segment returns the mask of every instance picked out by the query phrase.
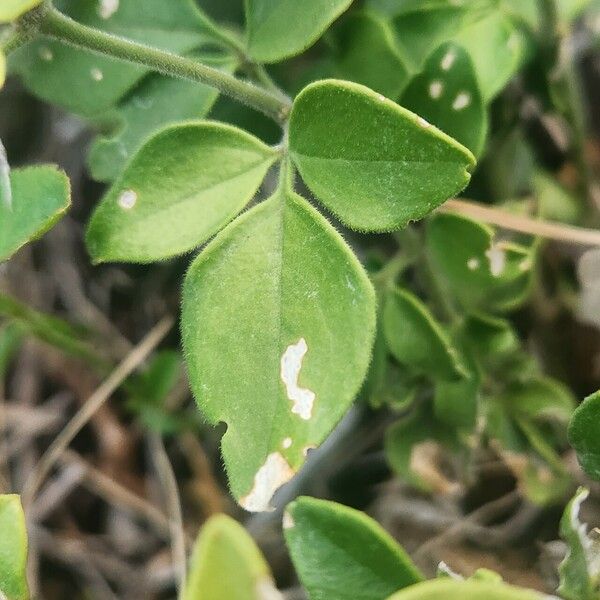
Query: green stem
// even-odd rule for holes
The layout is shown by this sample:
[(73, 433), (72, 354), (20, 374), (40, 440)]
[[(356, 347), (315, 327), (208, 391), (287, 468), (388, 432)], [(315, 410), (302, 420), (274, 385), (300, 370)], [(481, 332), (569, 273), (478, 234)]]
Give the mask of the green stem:
[(7, 55), (11, 52), (17, 49), (28, 41), (31, 38), (26, 33), (18, 29), (14, 28), (9, 31), (7, 35), (3, 36), (0, 40), (0, 53)]
[(285, 123), (292, 105), (280, 95), (237, 79), (233, 76), (190, 59), (124, 39), (81, 24), (64, 15), (51, 6), (45, 4), (40, 10), (41, 17), (38, 24), (38, 32), (71, 45), (124, 61), (144, 66), (169, 76), (190, 80), (208, 85), (233, 98), (265, 114), (280, 124)]

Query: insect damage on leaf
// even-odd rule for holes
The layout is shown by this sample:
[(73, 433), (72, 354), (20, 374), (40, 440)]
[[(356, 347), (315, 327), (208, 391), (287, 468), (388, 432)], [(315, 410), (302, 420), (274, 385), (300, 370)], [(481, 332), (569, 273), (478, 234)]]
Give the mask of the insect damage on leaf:
[(249, 494), (241, 498), (239, 502), (242, 507), (251, 512), (259, 512), (273, 510), (269, 503), (277, 490), (294, 476), (294, 471), (282, 455), (278, 452), (274, 452), (269, 455), (263, 466), (259, 469), (254, 478), (254, 484), (252, 489)]
[(298, 381), (303, 360), (308, 350), (307, 342), (302, 337), (296, 344), (292, 344), (287, 347), (281, 358), (281, 368), (280, 372), (281, 378), (286, 388), (288, 398), (292, 401), (293, 405), (291, 409), (292, 413), (299, 415), (303, 420), (309, 420), (312, 414), (313, 405), (315, 398), (315, 393), (311, 390), (300, 387)]

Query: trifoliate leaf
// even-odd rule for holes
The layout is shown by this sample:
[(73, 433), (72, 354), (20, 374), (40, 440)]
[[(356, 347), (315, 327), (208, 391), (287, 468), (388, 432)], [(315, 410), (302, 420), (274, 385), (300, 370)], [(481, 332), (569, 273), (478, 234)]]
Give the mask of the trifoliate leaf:
[[(25, 85), (36, 95), (47, 101), (61, 106), (73, 112), (87, 116), (96, 115), (117, 103), (139, 81), (149, 72), (148, 68), (105, 57), (41, 37), (15, 52), (13, 63), (14, 71), (22, 75)], [(121, 37), (179, 54), (183, 54), (209, 43), (211, 39), (205, 28), (203, 18), (192, 0), (121, 0), (117, 2), (105, 0), (62, 0), (56, 6), (76, 21)]]
[(335, 68), (341, 78), (365, 85), (389, 98), (397, 99), (409, 80), (409, 73), (406, 65), (395, 44), (394, 33), (389, 24), (374, 13), (365, 11), (352, 13), (342, 20), (340, 24), (335, 30)]
[(317, 41), (333, 21), (343, 13), (350, 5), (352, 0), (287, 0), (245, 0), (245, 6), (247, 30), (247, 45), (249, 54), (258, 62), (273, 63), (303, 52)]
[(600, 480), (600, 392), (596, 392), (586, 398), (574, 412), (569, 426), (568, 435), (570, 444), (575, 448), (580, 464), (590, 477)]
[(55, 222), (61, 218), (70, 204), (70, 188), (68, 179), (63, 172), (52, 166), (34, 166), (21, 169), (13, 169), (10, 173), (10, 195), (0, 193), (0, 261), (8, 258), (26, 243), (40, 236), (53, 226)]
[(346, 225), (359, 230), (379, 231), (403, 228), (409, 221), (421, 218), (466, 186), (470, 178), (469, 171), (475, 164), (472, 154), (465, 148), (424, 120), (364, 86), (337, 80), (323, 80), (307, 86), (295, 99), (290, 121), (290, 152), (305, 182), (318, 199)]
[(443, 45), (429, 57), (421, 73), (413, 79), (403, 94), (401, 101), (402, 105), (418, 114), (471, 150), (476, 155), (481, 154), (487, 133), (487, 111), (480, 93), (476, 76), (469, 54), (456, 43), (451, 42)]
[(223, 514), (213, 516), (203, 525), (195, 545), (191, 560), (187, 586), (183, 595), (183, 600), (276, 600), (281, 597), (276, 589), (268, 565), (254, 541), (242, 526), (230, 517)]
[(560, 535), (567, 544), (567, 555), (559, 566), (560, 584), (558, 591), (565, 600), (598, 600), (600, 596), (600, 547), (592, 542), (588, 535), (586, 525), (581, 523), (579, 519), (579, 513), (581, 505), (589, 495), (589, 490), (580, 487), (576, 494), (571, 500), (565, 509), (560, 524)]
[(29, 600), (29, 595), (26, 574), (27, 550), (28, 544), (24, 512), (18, 495), (0, 495), (0, 596), (9, 600)]
[(383, 327), (387, 344), (393, 356), (403, 365), (416, 372), (436, 379), (447, 380), (455, 380), (466, 376), (466, 372), (448, 335), (423, 303), (415, 296), (406, 290), (397, 288), (386, 295), (383, 313)]
[(233, 495), (249, 511), (266, 511), (274, 491), (290, 479), (304, 462), (307, 451), (321, 443), (348, 408), (366, 375), (375, 328), (375, 294), (363, 269), (339, 235), (315, 209), (293, 192), (281, 189), (275, 195), (238, 218), (209, 244), (190, 268), (184, 285), (182, 327), (191, 385), (201, 410), (212, 423), (223, 421), (229, 426), (221, 445)]
[(336, 503), (307, 497), (302, 497), (287, 506), (284, 515), (283, 524), (285, 537), (296, 571), (311, 600), (379, 600), (398, 590), (422, 581), (423, 577), (406, 553), (378, 523), (361, 512)]
[(121, 261), (144, 263), (171, 257), (188, 251), (202, 244), (235, 217), (255, 194), (268, 169), (277, 157), (277, 153), (250, 134), (231, 126), (214, 122), (192, 122), (168, 127), (151, 138), (140, 150), (98, 206), (89, 224), (86, 240), (89, 252), (96, 262)]

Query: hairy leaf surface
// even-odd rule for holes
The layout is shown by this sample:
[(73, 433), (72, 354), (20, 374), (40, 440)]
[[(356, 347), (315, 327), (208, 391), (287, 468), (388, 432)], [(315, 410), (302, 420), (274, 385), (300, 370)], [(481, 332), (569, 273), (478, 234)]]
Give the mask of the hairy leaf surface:
[(184, 285), (182, 327), (191, 384), (201, 410), (213, 424), (223, 420), (229, 426), (221, 444), (232, 492), (241, 505), (252, 511), (265, 511), (275, 490), (292, 477), (304, 461), (308, 450), (320, 444), (349, 407), (366, 373), (375, 329), (375, 294), (363, 269), (337, 232), (304, 199), (282, 188), (274, 196), (241, 216), (212, 241), (191, 266)]
[(202, 244), (236, 216), (254, 195), (269, 168), (276, 158), (276, 152), (249, 134), (229, 125), (207, 122), (192, 122), (168, 127), (157, 134), (144, 145), (101, 202), (90, 221), (86, 239), (89, 252), (96, 262), (123, 261), (144, 263), (171, 257), (186, 252)]
[(286, 542), (299, 577), (308, 592), (310, 600), (379, 600), (398, 590), (422, 581), (423, 577), (408, 555), (378, 523), (361, 512), (336, 503), (307, 497), (302, 497), (286, 506), (283, 525)]
[(381, 231), (403, 228), (409, 221), (421, 218), (466, 186), (470, 178), (469, 171), (476, 162), (468, 150), (421, 118), (362, 85), (336, 80), (323, 80), (307, 86), (295, 99), (290, 122), (290, 147), (292, 156), (305, 182), (318, 199), (346, 225), (359, 230)]

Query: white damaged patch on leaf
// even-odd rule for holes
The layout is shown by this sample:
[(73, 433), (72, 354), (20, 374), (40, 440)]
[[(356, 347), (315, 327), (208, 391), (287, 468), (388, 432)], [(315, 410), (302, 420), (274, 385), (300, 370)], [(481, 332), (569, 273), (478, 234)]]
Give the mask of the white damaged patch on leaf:
[(490, 265), (490, 271), (493, 277), (500, 277), (504, 271), (506, 264), (506, 255), (505, 250), (498, 245), (492, 244), (485, 254), (489, 261)]
[(269, 454), (265, 462), (255, 475), (253, 487), (249, 494), (241, 498), (239, 502), (242, 507), (250, 512), (262, 512), (274, 509), (269, 505), (271, 500), (276, 491), (293, 477), (295, 473), (289, 464), (279, 452), (274, 452)]
[(280, 370), (281, 379), (286, 388), (288, 398), (292, 401), (293, 405), (291, 409), (292, 413), (297, 414), (304, 420), (309, 420), (312, 415), (312, 411), (315, 398), (315, 393), (308, 389), (299, 387), (298, 380), (304, 357), (308, 350), (307, 343), (303, 337), (295, 344), (289, 345), (284, 352), (281, 359)]

